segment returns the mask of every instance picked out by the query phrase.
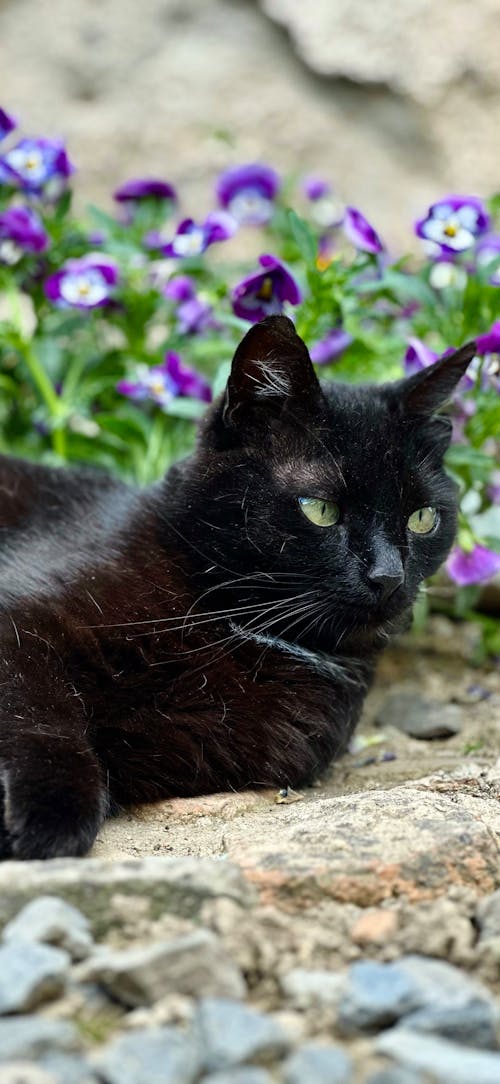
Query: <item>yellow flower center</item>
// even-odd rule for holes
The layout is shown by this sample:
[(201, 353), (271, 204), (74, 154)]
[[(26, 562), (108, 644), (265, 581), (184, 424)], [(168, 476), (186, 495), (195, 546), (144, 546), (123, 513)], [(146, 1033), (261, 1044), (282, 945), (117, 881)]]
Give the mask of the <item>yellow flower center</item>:
[(90, 292), (90, 288), (88, 283), (81, 283), (78, 288), (78, 292), (81, 297), (85, 297), (89, 295)]
[(454, 238), (457, 234), (458, 230), (456, 226), (449, 222), (445, 227), (443, 232), (447, 237)]
[(263, 300), (268, 301), (272, 299), (273, 287), (272, 279), (268, 275), (263, 281), (261, 286), (256, 295), (259, 299)]

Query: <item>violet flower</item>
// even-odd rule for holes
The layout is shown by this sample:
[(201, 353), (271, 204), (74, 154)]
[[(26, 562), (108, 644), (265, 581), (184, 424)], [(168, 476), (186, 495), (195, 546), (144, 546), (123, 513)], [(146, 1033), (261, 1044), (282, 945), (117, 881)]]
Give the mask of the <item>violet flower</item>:
[[(488, 265), (494, 260), (500, 260), (500, 235), (490, 235), (481, 239), (477, 245), (476, 250), (476, 258), (478, 267), (483, 267)], [(500, 262), (498, 266), (491, 274), (489, 281), (492, 285), (500, 286)]]
[(446, 563), (446, 567), (448, 574), (453, 581), (460, 586), (466, 586), (479, 583), (491, 578), (500, 571), (500, 554), (476, 543), (471, 552), (466, 552), (457, 546), (452, 551)]
[(0, 106), (0, 142), (17, 127), (17, 121), (4, 110)]
[(500, 321), (496, 321), (487, 333), (476, 337), (477, 353), (480, 355), (484, 355), (492, 353), (500, 353)]
[(113, 194), (114, 200), (121, 203), (131, 201), (138, 201), (146, 199), (154, 199), (160, 201), (169, 200), (173, 202), (177, 202), (177, 194), (175, 188), (168, 182), (154, 178), (138, 178), (129, 180), (117, 188)]
[(355, 248), (360, 251), (375, 255), (379, 254), (384, 250), (384, 246), (378, 234), (369, 222), (361, 212), (355, 208), (351, 207), (346, 207), (343, 223), (344, 232)]
[(210, 385), (197, 371), (188, 366), (183, 364), (179, 355), (173, 352), (168, 352), (163, 363), (158, 366), (150, 367), (145, 364), (137, 365), (136, 370), (136, 380), (122, 380), (117, 385), (117, 390), (123, 395), (133, 400), (140, 401), (149, 400), (166, 409), (174, 398), (181, 396), (187, 396), (209, 402), (212, 396)]
[(203, 223), (198, 224), (191, 219), (186, 219), (181, 222), (172, 241), (161, 249), (165, 256), (181, 258), (197, 256), (201, 255), (211, 244), (229, 239), (236, 233), (238, 225), (234, 217), (222, 211), (209, 214)]
[(83, 309), (101, 308), (110, 302), (114, 288), (118, 282), (119, 274), (117, 265), (110, 257), (98, 252), (92, 252), (80, 258), (67, 260), (62, 267), (45, 281), (44, 290), (47, 298), (59, 307), (71, 307)]
[(13, 178), (23, 189), (36, 193), (40, 193), (50, 185), (49, 195), (59, 195), (63, 188), (67, 179), (74, 171), (74, 167), (70, 161), (62, 140), (41, 139), (23, 139), (10, 150), (3, 158), (3, 164), (6, 165)]
[(217, 197), (221, 206), (227, 209), (240, 225), (262, 225), (268, 222), (273, 214), (275, 198), (281, 186), (281, 182), (277, 173), (269, 166), (257, 162), (229, 168), (219, 176), (216, 188)]
[(477, 237), (487, 229), (489, 224), (489, 217), (484, 204), (478, 197), (458, 196), (451, 195), (431, 205), (426, 216), (415, 224), (415, 231), (418, 236), (439, 246), (441, 251), (453, 253), (465, 251), (473, 246)]
[(407, 339), (408, 345), (403, 362), (406, 376), (410, 376), (433, 364), (439, 356), (427, 346), (423, 341), (416, 337), (411, 337)]
[(182, 334), (202, 334), (209, 329), (219, 326), (213, 316), (213, 309), (210, 304), (199, 297), (194, 297), (181, 303), (178, 308), (176, 313), (177, 319), (177, 330)]
[(328, 364), (340, 357), (352, 342), (352, 336), (340, 327), (332, 329), (321, 339), (316, 342), (311, 349), (310, 354), (311, 360), (317, 364)]
[(34, 210), (27, 207), (14, 205), (7, 209), (0, 217), (0, 262), (15, 263), (25, 253), (41, 253), (48, 247), (49, 239), (41, 220)]
[(236, 315), (255, 324), (269, 315), (282, 313), (285, 301), (295, 306), (301, 302), (302, 297), (298, 284), (281, 261), (269, 254), (264, 254), (258, 259), (263, 270), (248, 276), (235, 286), (232, 292), (232, 306)]
[(313, 202), (323, 198), (331, 193), (331, 185), (324, 179), (315, 175), (309, 175), (303, 179), (302, 186), (303, 191), (306, 198)]
[(163, 292), (168, 299), (179, 303), (190, 300), (195, 296), (195, 287), (192, 279), (186, 275), (178, 275), (171, 279), (164, 287)]

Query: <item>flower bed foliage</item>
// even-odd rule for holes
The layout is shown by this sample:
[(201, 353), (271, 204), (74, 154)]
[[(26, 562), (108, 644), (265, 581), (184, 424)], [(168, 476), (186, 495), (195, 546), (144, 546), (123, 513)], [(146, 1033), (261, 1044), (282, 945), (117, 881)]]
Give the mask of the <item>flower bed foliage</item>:
[[(426, 366), (449, 349), (475, 337), (478, 351), (451, 405), (454, 438), (446, 461), (461, 490), (459, 538), (446, 567), (459, 588), (454, 605), (462, 613), (474, 607), (479, 585), (500, 569), (500, 475), (497, 456), (500, 427), (500, 232), (494, 232), (500, 197), (487, 204), (473, 196), (448, 196), (435, 203), (414, 227), (421, 247), (418, 257), (402, 258), (389, 253), (379, 235), (358, 209), (342, 206), (326, 180), (308, 176), (291, 189), (270, 166), (255, 164), (231, 167), (218, 178), (213, 195), (214, 210), (203, 220), (181, 217), (177, 192), (169, 181), (147, 178), (129, 181), (115, 191), (115, 215), (91, 206), (85, 223), (72, 214), (70, 178), (74, 168), (61, 141), (16, 137), (14, 118), (0, 110), (0, 450), (45, 461), (93, 464), (144, 484), (155, 479), (192, 446), (196, 422), (207, 402), (223, 388), (236, 344), (250, 324), (270, 313), (288, 312), (325, 378), (344, 381), (386, 381)], [(482, 618), (489, 648), (500, 653), (500, 633), (491, 619)], [(240, 258), (249, 245), (260, 254), (257, 260)]]

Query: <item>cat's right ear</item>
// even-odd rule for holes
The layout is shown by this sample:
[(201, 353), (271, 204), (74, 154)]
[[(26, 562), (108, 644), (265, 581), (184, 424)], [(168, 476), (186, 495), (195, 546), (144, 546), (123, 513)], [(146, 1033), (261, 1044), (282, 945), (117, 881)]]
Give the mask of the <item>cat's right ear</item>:
[(222, 418), (225, 425), (233, 428), (262, 408), (280, 413), (285, 404), (292, 402), (310, 406), (321, 398), (321, 390), (305, 343), (297, 334), (291, 320), (284, 316), (271, 316), (252, 326), (239, 345), (234, 356), (225, 395)]

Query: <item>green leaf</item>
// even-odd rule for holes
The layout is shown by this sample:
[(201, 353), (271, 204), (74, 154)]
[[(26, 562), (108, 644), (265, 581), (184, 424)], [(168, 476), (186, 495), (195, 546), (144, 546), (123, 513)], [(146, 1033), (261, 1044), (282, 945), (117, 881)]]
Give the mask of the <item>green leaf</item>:
[(287, 223), (299, 251), (304, 258), (307, 264), (314, 264), (317, 257), (317, 242), (313, 232), (305, 220), (299, 217), (293, 209), (286, 210)]
[(172, 400), (169, 404), (166, 413), (170, 416), (194, 420), (203, 416), (207, 408), (207, 404), (197, 399), (186, 397), (179, 397)]

